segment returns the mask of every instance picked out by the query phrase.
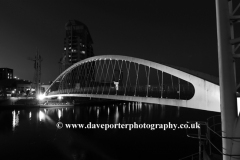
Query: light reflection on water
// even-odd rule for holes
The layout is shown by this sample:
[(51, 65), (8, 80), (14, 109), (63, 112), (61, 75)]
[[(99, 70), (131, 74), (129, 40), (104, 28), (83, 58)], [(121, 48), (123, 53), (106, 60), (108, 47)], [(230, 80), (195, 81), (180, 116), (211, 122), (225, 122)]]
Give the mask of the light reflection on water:
[[(126, 129), (110, 129), (106, 131), (102, 129), (56, 129), (56, 122), (83, 124), (93, 123), (106, 124), (132, 124), (135, 122), (139, 124), (148, 123), (184, 123), (188, 120), (204, 120), (214, 113), (202, 114), (198, 114), (205, 111), (191, 110), (177, 107), (149, 104), (134, 102), (124, 102), (100, 106), (83, 106), (68, 108), (48, 108), (14, 109), (10, 112), (12, 124), (9, 129), (4, 130), (4, 135), (0, 133), (0, 137), (4, 137), (3, 145), (0, 146), (1, 149), (12, 149), (21, 156), (26, 159), (64, 159), (81, 159), (81, 157), (87, 159), (152, 159), (157, 157), (162, 154), (169, 154), (182, 148), (180, 155), (176, 154), (171, 154), (172, 159), (180, 158), (193, 153), (198, 149), (197, 143), (191, 141), (189, 146), (196, 144), (195, 150), (191, 151), (185, 150), (181, 147), (181, 143), (188, 139), (184, 130), (170, 131), (155, 130), (155, 131), (137, 129), (130, 131)], [(9, 128), (8, 121), (9, 110), (3, 111), (0, 110), (0, 120), (3, 116), (5, 128)], [(11, 155), (10, 159), (16, 159), (10, 150), (6, 154)], [(198, 115), (206, 115), (206, 117), (199, 118)], [(22, 146), (26, 146), (29, 150), (22, 149)], [(47, 150), (45, 147), (48, 146), (53, 149)]]
[(15, 131), (16, 126), (20, 125), (19, 124), (19, 117), (20, 111), (16, 112), (15, 110), (13, 111), (12, 112), (12, 131)]

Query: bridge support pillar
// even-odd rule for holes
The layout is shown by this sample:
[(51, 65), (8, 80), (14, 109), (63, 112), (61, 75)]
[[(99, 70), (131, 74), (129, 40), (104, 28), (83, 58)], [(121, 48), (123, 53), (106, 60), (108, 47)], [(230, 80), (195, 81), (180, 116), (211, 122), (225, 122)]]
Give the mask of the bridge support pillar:
[[(219, 75), (220, 89), (220, 99), (222, 127), (222, 137), (235, 137), (238, 135), (234, 134), (236, 128), (235, 124), (238, 116), (237, 113), (236, 85), (235, 81), (234, 70), (234, 61), (232, 53), (232, 47), (230, 43), (231, 33), (230, 35), (229, 15), (228, 0), (216, 0), (216, 6), (217, 26), (218, 48)], [(237, 152), (233, 153), (234, 149), (236, 151), (233, 147), (233, 141), (230, 139), (224, 138), (222, 139), (223, 151), (223, 160), (237, 160), (233, 157), (228, 155), (240, 155), (240, 148)], [(240, 137), (240, 135), (237, 136)]]

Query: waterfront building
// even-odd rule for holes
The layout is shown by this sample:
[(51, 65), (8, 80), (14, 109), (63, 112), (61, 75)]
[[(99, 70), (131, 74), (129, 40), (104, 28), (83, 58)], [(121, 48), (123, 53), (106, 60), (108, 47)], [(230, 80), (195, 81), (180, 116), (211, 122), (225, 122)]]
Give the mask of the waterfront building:
[(88, 58), (94, 56), (92, 44), (93, 44), (93, 40), (92, 39), (89, 31), (87, 26), (81, 22), (79, 21), (74, 20), (70, 20), (66, 23), (65, 28), (66, 32), (64, 40), (63, 54), (60, 60), (60, 73), (64, 71), (66, 69), (73, 64), (86, 58)]
[(13, 78), (13, 69), (7, 68), (0, 68), (0, 80), (14, 79)]
[(30, 81), (23, 80), (19, 79), (7, 79), (3, 80), (0, 80), (0, 99), (6, 96), (7, 93), (9, 93), (13, 95), (18, 96), (26, 95), (26, 92), (31, 89), (31, 85), (32, 86)]

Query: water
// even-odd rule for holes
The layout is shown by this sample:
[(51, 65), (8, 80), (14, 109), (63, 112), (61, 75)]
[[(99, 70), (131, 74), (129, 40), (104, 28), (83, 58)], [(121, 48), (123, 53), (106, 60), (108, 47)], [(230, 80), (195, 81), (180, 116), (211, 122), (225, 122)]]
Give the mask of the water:
[(70, 108), (29, 108), (21, 109), (13, 108), (0, 110), (0, 122), (1, 126), (0, 131), (0, 158), (3, 159), (15, 160), (22, 159), (26, 160), (31, 159), (40, 160), (67, 159), (65, 160), (96, 159), (137, 159), (141, 160), (150, 159), (177, 159), (198, 152), (198, 140), (186, 137), (186, 129), (178, 129), (174, 130), (170, 129), (165, 130), (159, 129), (154, 130), (146, 129), (133, 129), (130, 131), (127, 129), (109, 129), (106, 131), (103, 129), (68, 129), (64, 127), (61, 129), (57, 129), (56, 122), (68, 123), (87, 124), (90, 122), (93, 124), (115, 124), (119, 123), (124, 124), (132, 124), (135, 122), (139, 124), (155, 124), (174, 123), (178, 124), (185, 123), (189, 120), (205, 121), (208, 117), (219, 114), (219, 113), (169, 106), (165, 106), (149, 104), (142, 104), (125, 102), (98, 106), (77, 106)]

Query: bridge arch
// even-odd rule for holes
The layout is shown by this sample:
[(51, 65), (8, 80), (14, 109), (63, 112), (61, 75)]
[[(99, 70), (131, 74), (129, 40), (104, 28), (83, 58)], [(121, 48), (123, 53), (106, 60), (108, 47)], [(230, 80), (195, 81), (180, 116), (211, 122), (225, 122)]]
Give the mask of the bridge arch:
[[(220, 112), (220, 93), (218, 85), (193, 75), (166, 65), (161, 64), (138, 58), (131, 57), (127, 56), (115, 55), (102, 55), (88, 58), (83, 60), (76, 63), (71, 66), (57, 77), (46, 91), (45, 94), (46, 97), (52, 97), (60, 95), (64, 96), (81, 97), (91, 97), (111, 99), (116, 99), (130, 101), (135, 101), (168, 105), (185, 107), (213, 111)], [(91, 74), (87, 74), (83, 71), (84, 69), (95, 73), (98, 65), (104, 65), (108, 72), (110, 63), (114, 63), (119, 65), (119, 60), (122, 65), (126, 64), (126, 68), (128, 69), (128, 65), (134, 64), (135, 69), (136, 73), (140, 70), (136, 66), (144, 66), (147, 78), (149, 78), (150, 72), (150, 68), (155, 69), (157, 72), (166, 73), (174, 76), (192, 84), (194, 88), (194, 94), (192, 98), (186, 100), (182, 99), (175, 99), (164, 97), (136, 96), (119, 95), (101, 94), (96, 94), (85, 92), (80, 93), (76, 91), (76, 87), (71, 89), (65, 86), (66, 87), (60, 86), (64, 84), (66, 85), (68, 82), (72, 82), (71, 78), (65, 78), (70, 75), (74, 76), (74, 71), (79, 72), (78, 76), (85, 75), (85, 79), (85, 81), (90, 79), (86, 79)], [(55, 92), (50, 90), (58, 83), (60, 84)], [(128, 80), (126, 80), (125, 93), (128, 84)], [(89, 86), (83, 90), (89, 90), (90, 83)], [(136, 92), (137, 81), (136, 79), (135, 92)], [(107, 84), (110, 86), (109, 91), (111, 90), (111, 84)], [(95, 70), (91, 71), (91, 68), (95, 68)], [(101, 70), (100, 66), (97, 70)], [(64, 78), (66, 82), (63, 83)], [(126, 72), (125, 74), (129, 75), (129, 71), (128, 74)], [(111, 65), (113, 70), (113, 66), (115, 65)], [(98, 77), (101, 75), (100, 72)], [(147, 91), (149, 90), (147, 86)], [(83, 89), (82, 87), (78, 89)], [(92, 89), (90, 86), (90, 90)]]

